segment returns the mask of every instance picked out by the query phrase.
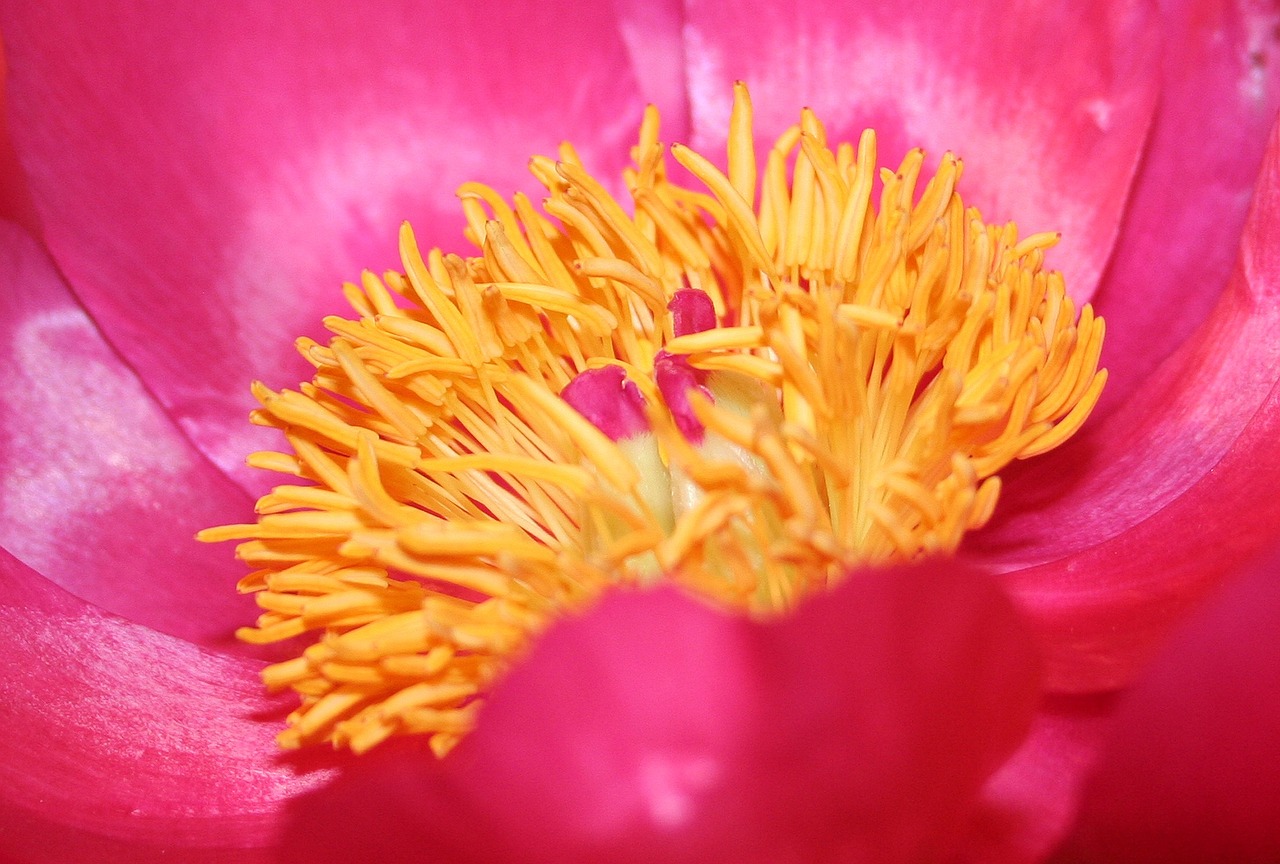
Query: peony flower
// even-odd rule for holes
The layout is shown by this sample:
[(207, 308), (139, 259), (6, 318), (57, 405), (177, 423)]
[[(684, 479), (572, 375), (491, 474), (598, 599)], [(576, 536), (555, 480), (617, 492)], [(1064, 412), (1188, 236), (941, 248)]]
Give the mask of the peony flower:
[[(440, 10), (311, 8), (300, 19), (253, 6), (106, 13), (85, 3), (53, 13), (15, 4), (0, 9), (11, 72), (9, 121), (23, 180), (6, 179), (8, 211), (41, 238), (7, 228), (3, 330), (13, 374), (6, 376), (3, 619), (15, 648), (4, 660), (5, 791), (0, 797), (1, 848), (20, 860), (271, 860), (284, 804), (327, 780), (327, 757), (277, 758), (270, 740), (284, 710), (258, 688), (259, 659), (226, 637), (254, 613), (228, 591), (226, 557), (188, 542), (196, 528), (241, 521), (261, 483), (239, 467), (244, 454), (264, 446), (244, 424), (246, 380), (303, 381), (289, 345), (335, 308), (342, 279), (393, 264), (390, 227), (407, 217), (423, 237), (458, 238), (453, 190), (466, 179), (520, 188), (514, 169), (568, 137), (597, 176), (616, 176), (646, 97), (662, 103), (673, 136), (709, 153), (724, 134), (734, 78), (752, 83), (759, 129), (781, 130), (798, 104), (811, 104), (837, 141), (877, 126), (883, 153), (918, 145), (965, 155), (967, 195), (988, 213), (1064, 231), (1058, 259), (1076, 300), (1093, 299), (1109, 321), (1110, 388), (1091, 423), (1072, 444), (1006, 475), (1000, 513), (961, 555), (998, 575), (1043, 654), (1048, 691), (1089, 695), (1126, 684), (1184, 612), (1274, 535), (1280, 511), (1253, 490), (1269, 488), (1272, 357), (1274, 174), (1256, 175), (1276, 105), (1266, 10), (1209, 6), (1041, 6), (1015, 16), (996, 6), (901, 16), (692, 3), (685, 10)], [(660, 615), (721, 664), (677, 669), (699, 698), (679, 703), (662, 745), (727, 739), (726, 716), (789, 732), (763, 751), (759, 728), (731, 739), (756, 747), (712, 779), (695, 757), (673, 779), (666, 761), (639, 800), (651, 818), (695, 826), (690, 846), (672, 850), (650, 831), (642, 847), (673, 855), (714, 854), (732, 826), (765, 825), (784, 852), (873, 850), (883, 858), (1039, 851), (1059, 828), (1089, 744), (1092, 700), (1049, 698), (1023, 747), (993, 776), (1029, 720), (1025, 634), (998, 596), (979, 589), (939, 611), (962, 575), (940, 565), (930, 597), (911, 608), (930, 627), (922, 684), (902, 685), (920, 634), (893, 614), (918, 576), (852, 585), (771, 629), (719, 617), (667, 594), (618, 601), (553, 633), (497, 695), (466, 760), (427, 768), (422, 808), (472, 807), (434, 842), (456, 849), (468, 826), (493, 826), (497, 849), (517, 830), (548, 830), (532, 856), (609, 848), (619, 823), (583, 804), (608, 798), (622, 774), (604, 774), (545, 801), (506, 772), (557, 765), (515, 760), (508, 716), (566, 705), (575, 733), (614, 703), (532, 700), (542, 681), (566, 690), (562, 660), (601, 655), (601, 677), (655, 687), (629, 649), (652, 648), (636, 616)], [(788, 838), (783, 820), (756, 820), (759, 785), (705, 822), (680, 821), (693, 790), (778, 776), (798, 792), (831, 782), (818, 752), (802, 752), (805, 728), (833, 750), (832, 766), (876, 767), (832, 803), (870, 800), (894, 816), (879, 833), (816, 816)], [(867, 689), (904, 725), (842, 742), (827, 721), (860, 710)], [(376, 751), (315, 807), (361, 783), (396, 789)], [(957, 740), (896, 757), (883, 746), (944, 734), (930, 717), (957, 718)], [(795, 658), (844, 649), (866, 666), (826, 676)], [(845, 644), (831, 617), (846, 612), (886, 639)], [(530, 727), (571, 751), (574, 741), (553, 712)], [(441, 802), (432, 789), (456, 775), (469, 794)], [(1009, 710), (994, 717), (974, 693), (1006, 697)], [(778, 713), (763, 696), (790, 694), (796, 713)], [(368, 815), (349, 806), (336, 811), (356, 831)], [(505, 820), (518, 802), (547, 819)]]

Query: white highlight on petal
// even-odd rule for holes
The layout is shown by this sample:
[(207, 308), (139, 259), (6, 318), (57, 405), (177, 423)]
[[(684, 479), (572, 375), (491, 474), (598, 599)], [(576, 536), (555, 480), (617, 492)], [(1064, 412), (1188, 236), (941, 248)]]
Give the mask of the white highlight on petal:
[[(54, 533), (61, 524), (80, 524), (82, 519), (67, 519), (69, 507), (83, 513), (104, 513), (120, 503), (146, 501), (156, 476), (178, 478), (189, 470), (189, 454), (180, 444), (175, 432), (125, 365), (116, 362), (83, 312), (75, 307), (33, 313), (17, 328), (1, 389), (8, 419), (2, 428), (9, 441), (8, 453), (23, 455), (4, 468), (0, 520), (7, 524), (46, 524)], [(23, 536), (7, 538), (6, 546), (33, 566), (58, 547), (59, 538), (42, 532), (23, 532)]]
[(705, 755), (677, 756), (667, 753), (655, 753), (646, 758), (639, 767), (639, 788), (649, 816), (656, 826), (673, 831), (694, 820), (698, 807), (698, 800), (704, 792), (714, 784), (721, 775), (721, 765), (714, 759)]

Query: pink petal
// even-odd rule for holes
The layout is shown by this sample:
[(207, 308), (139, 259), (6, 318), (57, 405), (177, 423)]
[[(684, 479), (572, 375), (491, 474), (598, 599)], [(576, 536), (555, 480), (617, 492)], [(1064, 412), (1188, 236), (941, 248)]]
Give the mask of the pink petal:
[(255, 662), (212, 653), (111, 616), (67, 595), (0, 550), (0, 665), (0, 854), (21, 861), (118, 864), (157, 862), (266, 862), (283, 802), (325, 779), (324, 772), (302, 773), (279, 758), (270, 734), (280, 705), (262, 696)]
[(1090, 297), (1109, 255), (1156, 101), (1158, 29), (1142, 3), (1040, 1), (1010, 9), (1006, 2), (888, 2), (852, 5), (843, 2), (779, 3), (768, 0), (690, 0), (687, 53), (696, 144), (720, 151), (730, 109), (732, 80), (743, 79), (752, 89), (759, 132), (772, 137), (797, 121), (799, 106), (810, 105), (826, 124), (829, 139), (855, 141), (862, 128), (872, 126), (880, 133), (880, 158), (893, 167), (909, 147), (924, 146), (937, 156), (949, 149), (965, 158), (964, 194), (991, 222), (1015, 219), (1027, 233), (1060, 230), (1065, 237), (1052, 262), (1066, 273), (1073, 296)]
[(1122, 861), (1130, 864), (1227, 862), (1248, 864), (1280, 861), (1280, 640), (1280, 557), (1273, 554), (1227, 588), (1175, 638), (1121, 704), (1095, 774), (1087, 783), (1081, 813), (1061, 860), (1082, 864)]
[(576, 141), (586, 162), (610, 175), (626, 161), (642, 106), (613, 14), (607, 5), (554, 2), (527, 7), (501, 3), (340, 2), (175, 4), (157, 0), (117, 8), (86, 1), (49, 5), (16, 0), (0, 4), (0, 24), (9, 54), (12, 132), (55, 260), (106, 334), (197, 445), (225, 470), (240, 472), (245, 454), (264, 445), (262, 432), (246, 425), (249, 380), (260, 376), (276, 386), (300, 381), (305, 369), (291, 348), (295, 335), (317, 331), (322, 315), (345, 309), (339, 283), (396, 264), (397, 225), (411, 219), (424, 243), (461, 247), (463, 222), (454, 191), (465, 180), (486, 180), (504, 192), (535, 185), (524, 169), (531, 152), (553, 153), (563, 137)]
[(16, 222), (33, 233), (38, 233), (38, 223), (29, 188), (17, 160), (9, 133), (6, 101), (4, 97), (3, 86), (7, 73), (3, 59), (3, 46), (0, 46), (0, 219)]
[(679, 0), (612, 0), (618, 19), (618, 28), (628, 52), (641, 94), (646, 101), (659, 107), (662, 114), (663, 139), (669, 142), (686, 140), (690, 129), (684, 37), (684, 4)]
[(1280, 252), (1280, 128), (1275, 127), (1243, 238), (1239, 264), (1226, 293), (1198, 333), (1165, 362), (1140, 392), (1051, 459), (1010, 474), (1003, 518), (968, 547), (968, 555), (1002, 567), (1025, 567), (1003, 577), (1018, 604), (1035, 619), (1035, 629), (1045, 645), (1051, 682), (1062, 689), (1087, 690), (1124, 684), (1191, 605), (1280, 531), (1280, 501), (1270, 491), (1280, 487), (1280, 392)]
[(1162, 5), (1166, 36), (1160, 106), (1111, 263), (1100, 288), (1097, 303), (1109, 322), (1103, 362), (1114, 371), (1099, 410), (1105, 413), (1129, 398), (1162, 359), (1196, 328), (1213, 306), (1236, 261), (1237, 247), (1270, 128), (1280, 105), (1280, 54), (1277, 40), (1280, 12), (1271, 3), (1220, 3), (1215, 0), (1166, 0)]
[(402, 860), (409, 853), (451, 861), (695, 862), (935, 861), (955, 842), (984, 779), (1011, 753), (1026, 730), (1036, 699), (1035, 668), (1020, 624), (1001, 595), (985, 580), (951, 566), (858, 574), (779, 624), (764, 626), (711, 611), (670, 591), (609, 597), (588, 616), (556, 626), (511, 674), (482, 712), (478, 729), (438, 766), (410, 742), (356, 762), (337, 784), (301, 802), (287, 846), (297, 861), (336, 861), (358, 853), (374, 860)]
[(1093, 765), (1106, 720), (1116, 701), (1111, 697), (1058, 697), (1048, 698), (1037, 715), (1027, 739), (1009, 761), (990, 778), (983, 790), (980, 807), (965, 836), (961, 852), (950, 864), (1032, 864), (1040, 861), (1062, 839), (1074, 814), (1084, 776)]
[(208, 645), (230, 645), (233, 628), (253, 620), (255, 604), (235, 594), (234, 582), (244, 572), (228, 548), (196, 544), (192, 535), (203, 526), (243, 521), (251, 512), (249, 499), (185, 440), (118, 356), (111, 351), (61, 281), (44, 252), (20, 228), (0, 222), (0, 390), (0, 537), (0, 545), (71, 593), (146, 626)]

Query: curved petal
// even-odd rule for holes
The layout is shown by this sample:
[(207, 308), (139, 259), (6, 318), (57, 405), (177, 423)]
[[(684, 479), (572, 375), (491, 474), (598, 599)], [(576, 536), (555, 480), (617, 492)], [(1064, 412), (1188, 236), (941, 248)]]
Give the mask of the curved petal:
[(1280, 531), (1280, 504), (1270, 490), (1280, 487), (1280, 342), (1280, 203), (1280, 127), (1274, 128), (1243, 239), (1239, 264), (1227, 292), (1199, 332), (1166, 361), (1141, 392), (1061, 450), (1058, 459), (1017, 472), (1006, 485), (1005, 516), (966, 548), (967, 555), (1004, 568), (1025, 566), (1003, 577), (1016, 602), (1033, 617), (1047, 654), (1051, 683), (1064, 689), (1085, 690), (1122, 685), (1185, 611), (1240, 563), (1255, 554)]
[(1144, 3), (1039, 1), (1012, 9), (1004, 2), (884, 2), (852, 6), (843, 2), (779, 3), (768, 0), (690, 0), (687, 32), (691, 99), (696, 144), (719, 153), (728, 120), (733, 79), (747, 81), (757, 106), (757, 129), (774, 136), (796, 121), (800, 104), (811, 106), (827, 126), (829, 138), (856, 142), (862, 127), (873, 126), (880, 135), (882, 162), (893, 164), (909, 147), (924, 146), (937, 155), (949, 149), (966, 159), (962, 193), (992, 221), (1016, 219), (1027, 233), (1060, 230), (1065, 237), (1052, 262), (1066, 273), (1073, 297), (1088, 298), (1111, 251), (1128, 188), (1146, 137), (1156, 98), (1158, 28)]
[[(496, 691), (472, 734), (438, 766), (410, 741), (354, 763), (335, 785), (301, 801), (286, 846), (297, 861), (342, 861), (345, 854), (397, 861), (411, 850), (453, 861), (695, 862), (700, 861), (941, 861), (960, 831), (984, 779), (1012, 752), (1027, 729), (1036, 700), (1036, 665), (1020, 623), (1001, 594), (986, 580), (952, 566), (928, 566), (859, 574), (776, 625), (761, 625), (712, 611), (669, 590), (610, 597), (585, 617), (555, 626)], [(328, 830), (339, 814), (348, 821), (340, 830)]]
[(534, 185), (524, 170), (531, 152), (553, 152), (563, 137), (575, 140), (587, 162), (609, 172), (624, 164), (642, 108), (610, 7), (559, 0), (527, 6), (504, 3), (375, 3), (140, 2), (117, 8), (83, 0), (50, 6), (13, 0), (0, 4), (0, 25), (9, 58), (12, 131), (54, 259), (105, 333), (202, 451), (243, 479), (243, 455), (263, 446), (262, 433), (245, 423), (251, 379), (292, 383), (307, 377), (292, 347), (294, 336), (317, 330), (322, 315), (344, 309), (340, 283), (396, 264), (397, 224), (408, 218), (434, 244), (461, 246), (464, 223), (454, 191), (465, 180), (488, 181), (503, 190)]
[(1233, 583), (1175, 637), (1120, 705), (1095, 772), (1086, 785), (1080, 816), (1059, 860), (1079, 864), (1122, 861), (1132, 864), (1187, 864), (1216, 861), (1255, 864), (1280, 860), (1280, 640), (1280, 557), (1274, 554)]
[(269, 725), (253, 715), (279, 713), (278, 703), (261, 696), (256, 663), (213, 653), (111, 616), (67, 595), (0, 550), (0, 690), (0, 852), (21, 861), (132, 864), (178, 860), (206, 862), (266, 862), (284, 802), (326, 778), (324, 771), (303, 774), (279, 760)]
[(1230, 275), (1261, 159), (1280, 99), (1280, 11), (1272, 3), (1166, 0), (1161, 4), (1166, 34), (1160, 106), (1113, 256), (1098, 295), (1098, 306), (1109, 322), (1103, 362), (1113, 373), (1098, 410), (1099, 417), (1121, 404), (1143, 384), (1156, 365), (1194, 330), (1210, 310)]
[(254, 618), (254, 605), (233, 590), (241, 569), (228, 549), (204, 546), (193, 541), (195, 531), (213, 524), (242, 521), (252, 507), (246, 496), (191, 447), (102, 338), (66, 288), (43, 251), (17, 226), (0, 224), (0, 394), (0, 545), (72, 593), (135, 622), (208, 645), (231, 646), (233, 628)]
[(1086, 773), (1093, 766), (1106, 721), (1116, 701), (1111, 696), (1071, 697), (1058, 696), (1047, 699), (1037, 715), (1027, 739), (1009, 761), (994, 774), (983, 789), (980, 806), (966, 834), (960, 853), (949, 864), (1033, 864), (1041, 861), (1063, 837), (1076, 810), (1080, 788)]

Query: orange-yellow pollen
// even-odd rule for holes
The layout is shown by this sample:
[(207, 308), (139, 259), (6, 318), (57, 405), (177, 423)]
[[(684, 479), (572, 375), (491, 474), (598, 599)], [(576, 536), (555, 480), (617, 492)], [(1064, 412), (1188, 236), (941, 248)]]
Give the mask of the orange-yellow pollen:
[[(949, 153), (922, 187), (923, 152), (909, 152), (896, 171), (877, 169), (875, 135), (831, 148), (819, 119), (806, 109), (757, 166), (748, 91), (738, 84), (728, 138), (728, 172), (679, 144), (668, 153), (706, 188), (686, 188), (670, 180), (655, 109), (647, 110), (625, 179), (634, 206), (624, 208), (564, 144), (557, 161), (535, 157), (530, 166), (549, 194), (541, 214), (519, 193), (511, 203), (479, 183), (459, 189), (474, 257), (421, 251), (408, 224), (400, 230), (401, 271), (343, 286), (355, 318), (327, 318), (330, 342), (298, 341), (316, 375), (294, 391), (252, 387), (261, 406), (251, 419), (282, 431), (287, 449), (250, 455), (250, 464), (297, 478), (260, 498), (256, 523), (207, 529), (202, 541), (240, 540), (236, 554), (252, 568), (239, 589), (255, 593), (262, 615), (238, 637), (255, 644), (311, 636), (300, 656), (266, 667), (266, 686), (296, 691), (301, 701), (278, 740), (286, 748), (322, 741), (364, 752), (394, 734), (425, 734), (443, 755), (471, 728), (488, 690), (548, 623), (590, 603), (608, 588), (670, 580), (705, 598), (756, 615), (777, 614), (852, 568), (948, 553), (994, 512), (1004, 465), (1055, 448), (1081, 428), (1107, 379), (1097, 367), (1105, 328), (1087, 304), (1078, 314), (1058, 273), (1042, 269), (1054, 233), (1019, 238), (1015, 225), (987, 226), (956, 192), (963, 165)], [(639, 434), (608, 434), (560, 395), (579, 375), (616, 365), (638, 401)], [(669, 305), (682, 290), (709, 299), (714, 326), (678, 334)]]

